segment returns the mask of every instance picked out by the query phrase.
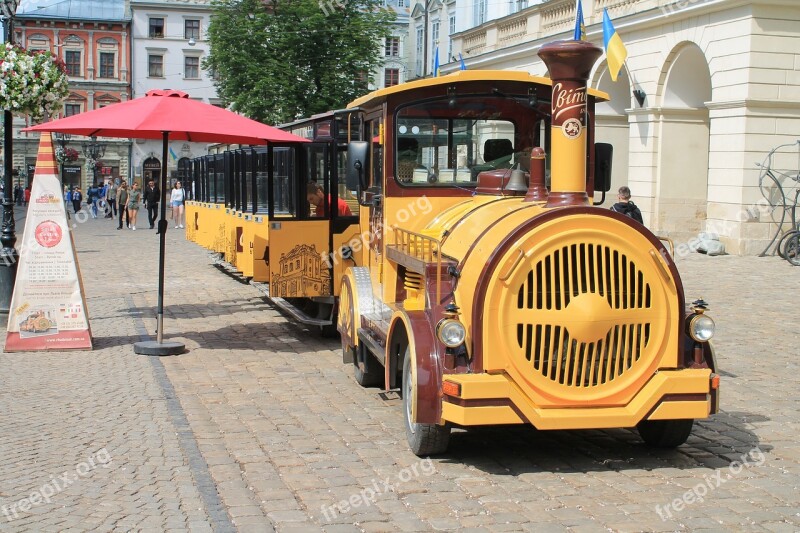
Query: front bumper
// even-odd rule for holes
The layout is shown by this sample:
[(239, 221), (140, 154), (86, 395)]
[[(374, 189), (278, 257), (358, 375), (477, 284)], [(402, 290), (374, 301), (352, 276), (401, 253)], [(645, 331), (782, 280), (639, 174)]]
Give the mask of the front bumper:
[[(716, 412), (719, 391), (711, 388), (712, 373), (711, 369), (682, 369), (678, 370), (662, 370), (656, 373), (625, 406), (607, 406), (543, 408), (534, 404), (515, 382), (506, 374), (449, 374), (444, 376), (444, 381), (454, 383), (461, 390), (458, 395), (443, 395), (442, 410), (442, 423), (448, 422), (464, 426), (529, 423), (539, 429), (582, 429), (628, 427), (636, 426), (641, 420), (700, 419), (707, 418), (712, 412)], [(453, 385), (446, 388), (452, 391)]]

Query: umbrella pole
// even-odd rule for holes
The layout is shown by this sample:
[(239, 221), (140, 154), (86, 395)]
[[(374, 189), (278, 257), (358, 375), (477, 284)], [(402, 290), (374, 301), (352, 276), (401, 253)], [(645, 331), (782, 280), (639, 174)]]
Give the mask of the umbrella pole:
[(163, 132), (162, 162), (160, 190), (161, 197), (160, 206), (160, 218), (158, 226), (159, 240), (159, 261), (157, 307), (157, 341), (146, 341), (135, 343), (134, 348), (136, 354), (161, 356), (170, 355), (176, 355), (184, 352), (185, 348), (184, 344), (176, 341), (163, 342), (163, 302), (165, 279), (165, 261), (166, 233), (168, 225), (166, 218), (167, 184), (167, 166), (169, 132)]
[(160, 204), (160, 216), (158, 228), (159, 238), (159, 261), (158, 284), (157, 309), (157, 341), (160, 345), (163, 340), (163, 300), (165, 279), (165, 258), (166, 236), (167, 225), (166, 220), (167, 173), (168, 141), (168, 132), (163, 132), (162, 163), (160, 190), (161, 199)]

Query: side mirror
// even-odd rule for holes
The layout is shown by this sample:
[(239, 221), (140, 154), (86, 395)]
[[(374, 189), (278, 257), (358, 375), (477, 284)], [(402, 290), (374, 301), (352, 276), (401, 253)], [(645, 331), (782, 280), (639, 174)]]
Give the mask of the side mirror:
[(369, 142), (363, 141), (353, 141), (348, 144), (347, 156), (346, 183), (348, 190), (358, 190), (359, 192), (366, 188), (366, 174), (368, 167)]
[(594, 191), (600, 191), (604, 193), (609, 191), (611, 187), (611, 180), (613, 149), (613, 145), (606, 143), (595, 143), (595, 164), (594, 187)]

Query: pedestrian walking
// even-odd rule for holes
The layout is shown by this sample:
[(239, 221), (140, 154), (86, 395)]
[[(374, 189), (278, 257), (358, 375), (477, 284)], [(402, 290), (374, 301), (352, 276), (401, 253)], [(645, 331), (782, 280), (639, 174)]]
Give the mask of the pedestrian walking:
[(119, 221), (118, 230), (122, 230), (123, 216), (126, 218), (126, 227), (130, 227), (130, 218), (127, 207), (128, 197), (128, 187), (126, 182), (124, 179), (118, 189), (116, 195), (116, 203), (118, 207)]
[(75, 187), (72, 193), (72, 202), (74, 211), (76, 214), (80, 211), (83, 198), (82, 193), (79, 187)]
[(97, 203), (98, 211), (103, 211), (105, 214), (106, 205), (106, 201), (105, 201), (108, 184), (109, 183), (105, 182), (102, 187), (98, 187)]
[(184, 227), (185, 192), (180, 181), (177, 181), (174, 186), (170, 196), (170, 202), (173, 212), (173, 221), (174, 219), (176, 229)]
[(144, 197), (145, 206), (148, 211), (149, 228), (154, 230), (154, 223), (158, 214), (158, 208), (161, 192), (159, 188), (155, 183), (154, 180), (150, 180), (145, 190)]
[(92, 218), (97, 218), (97, 203), (99, 192), (99, 190), (96, 184), (94, 182), (87, 192), (87, 205), (90, 206), (90, 214)]
[(142, 196), (138, 183), (136, 181), (133, 185), (131, 190), (128, 195), (127, 208), (130, 227), (131, 230), (136, 230), (136, 221)]
[(31, 190), (30, 186), (27, 186), (23, 192), (23, 196), (24, 206), (28, 207), (27, 206), (30, 200), (31, 194)]
[(22, 203), (22, 196), (23, 192), (21, 187), (20, 185), (16, 185), (14, 189), (13, 197), (15, 205), (21, 205)]
[(117, 196), (118, 188), (113, 180), (108, 185), (105, 196), (106, 200), (106, 218), (113, 218), (117, 216)]

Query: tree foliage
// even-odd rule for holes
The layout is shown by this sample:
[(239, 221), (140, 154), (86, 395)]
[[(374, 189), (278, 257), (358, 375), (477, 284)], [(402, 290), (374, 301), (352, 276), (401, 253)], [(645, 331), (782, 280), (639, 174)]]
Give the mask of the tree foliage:
[(389, 34), (394, 12), (384, 8), (382, 0), (215, 0), (209, 31), (211, 50), (204, 63), (205, 68), (215, 73), (217, 91), (224, 104), (253, 119), (275, 124), (342, 107), (367, 91), (370, 75), (383, 63), (383, 41)]

